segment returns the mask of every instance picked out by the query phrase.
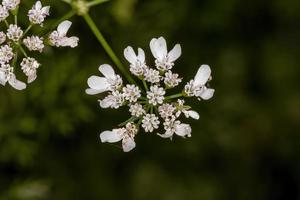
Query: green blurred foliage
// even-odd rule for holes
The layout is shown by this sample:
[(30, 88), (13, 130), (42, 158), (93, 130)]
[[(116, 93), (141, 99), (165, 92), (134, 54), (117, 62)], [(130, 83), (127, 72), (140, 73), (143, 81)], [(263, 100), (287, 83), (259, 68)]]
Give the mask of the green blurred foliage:
[[(299, 125), (300, 109), (299, 75), (300, 29), (300, 3), (294, 0), (251, 1), (229, 0), (113, 0), (91, 9), (91, 15), (122, 61), (127, 64), (122, 57), (122, 51), (128, 45), (145, 48), (149, 63), (152, 58), (148, 46), (151, 38), (161, 36), (166, 38), (170, 47), (178, 42), (183, 46), (183, 54), (174, 69), (184, 77), (184, 82), (193, 77), (200, 64), (206, 63), (211, 65), (213, 72), (212, 87), (216, 89), (215, 97), (209, 101), (197, 102), (193, 100), (189, 102), (201, 115), (200, 121), (187, 120), (193, 127), (193, 137), (189, 139), (176, 138), (172, 141), (162, 139), (153, 134), (140, 133), (137, 139), (137, 149), (126, 154), (114, 145), (100, 144), (99, 133), (104, 130), (111, 129), (117, 124), (125, 120), (128, 114), (125, 110), (101, 110), (95, 97), (85, 95), (86, 81), (90, 75), (98, 73), (97, 69), (100, 64), (112, 63), (94, 37), (82, 18), (77, 16), (72, 18), (73, 24), (69, 34), (80, 36), (80, 46), (75, 49), (48, 49), (39, 59), (42, 65), (38, 72), (38, 79), (23, 92), (16, 91), (9, 87), (0, 87), (0, 199), (54, 199), (58, 200), (77, 199), (152, 199), (175, 200), (189, 199), (222, 200), (232, 199), (245, 200), (279, 200), (300, 199)], [(51, 5), (51, 14), (46, 27), (71, 9), (60, 1), (44, 1)], [(33, 0), (21, 1), (25, 10), (31, 7)], [(23, 17), (22, 24), (27, 24), (27, 18)]]

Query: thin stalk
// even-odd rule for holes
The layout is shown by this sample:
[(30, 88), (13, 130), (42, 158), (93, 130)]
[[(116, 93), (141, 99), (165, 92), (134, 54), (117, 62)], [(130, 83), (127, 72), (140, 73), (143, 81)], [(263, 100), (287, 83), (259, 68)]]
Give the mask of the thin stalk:
[(21, 51), (25, 57), (29, 57), (28, 56), (26, 52), (22, 46), (20, 44), (19, 46)]
[(15, 26), (16, 25), (18, 24), (18, 20), (17, 15), (14, 15)]
[(98, 40), (99, 42), (105, 50), (106, 52), (115, 64), (117, 67), (130, 83), (136, 83), (122, 64), (116, 55), (107, 42), (100, 31), (96, 25), (93, 20), (88, 13), (87, 13), (83, 15), (83, 17), (90, 28)]
[(9, 24), (6, 19), (5, 21), (4, 19), (5, 25), (6, 23), (7, 28), (9, 28)]
[(91, 2), (89, 2), (86, 4), (90, 7), (103, 3), (104, 3), (110, 0), (95, 0)]
[(171, 99), (182, 97), (184, 95), (181, 93), (179, 93), (177, 94), (165, 97), (166, 100)]
[(132, 117), (127, 120), (123, 122), (118, 125), (120, 127), (126, 125), (128, 123), (136, 121), (138, 118), (134, 117)]
[(12, 66), (15, 67), (18, 57), (18, 52), (16, 51), (14, 58), (12, 62)]
[(30, 24), (24, 32), (23, 35), (24, 37), (28, 31), (32, 28), (32, 24)]
[(146, 81), (144, 79), (142, 80), (145, 90), (148, 91), (148, 87)]

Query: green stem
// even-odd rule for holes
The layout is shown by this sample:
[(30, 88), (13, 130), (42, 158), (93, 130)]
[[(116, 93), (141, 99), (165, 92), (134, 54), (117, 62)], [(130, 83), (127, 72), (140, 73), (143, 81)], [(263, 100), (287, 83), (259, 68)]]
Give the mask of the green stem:
[(8, 24), (7, 20), (4, 20), (5, 24), (6, 24), (7, 28), (9, 28), (9, 24)]
[(144, 79), (142, 80), (145, 90), (148, 91), (148, 87), (146, 81)]
[(26, 52), (22, 46), (20, 45), (19, 45), (21, 52), (25, 55), (23, 56), (28, 57)]
[(177, 94), (165, 97), (166, 100), (171, 99), (182, 97), (184, 95), (181, 93), (179, 93)]
[(16, 51), (14, 58), (12, 62), (12, 66), (15, 67), (18, 57), (18, 52)]
[(18, 24), (18, 20), (17, 15), (14, 15), (15, 26), (16, 25)]
[(121, 123), (117, 126), (121, 127), (127, 124), (128, 123), (136, 121), (138, 118), (134, 117), (132, 117), (130, 118), (124, 122)]
[(25, 36), (28, 31), (32, 28), (32, 24), (31, 23), (25, 31), (24, 30), (23, 36)]
[(90, 7), (106, 2), (110, 0), (95, 0), (91, 2), (89, 2), (86, 4)]
[(87, 13), (83, 15), (83, 17), (96, 37), (100, 43), (117, 67), (130, 83), (135, 83), (135, 82), (128, 72), (124, 67), (118, 58), (109, 45), (98, 28), (97, 27), (93, 20), (88, 13)]

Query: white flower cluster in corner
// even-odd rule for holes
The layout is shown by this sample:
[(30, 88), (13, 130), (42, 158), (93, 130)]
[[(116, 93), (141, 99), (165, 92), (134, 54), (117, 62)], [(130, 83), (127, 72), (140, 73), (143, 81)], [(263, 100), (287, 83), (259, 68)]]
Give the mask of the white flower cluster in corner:
[[(0, 6), (0, 22), (4, 22), (7, 27), (7, 32), (0, 31), (0, 84), (4, 86), (8, 83), (14, 88), (18, 90), (22, 90), (26, 88), (26, 84), (23, 82), (16, 79), (15, 71), (18, 66), (18, 60), (21, 69), (27, 77), (27, 83), (32, 83), (37, 77), (37, 70), (40, 66), (40, 63), (34, 58), (30, 56), (28, 50), (32, 53), (37, 52), (42, 53), (46, 45), (49, 45), (59, 47), (63, 47), (68, 46), (73, 48), (77, 46), (79, 39), (76, 37), (66, 37), (67, 33), (72, 23), (69, 21), (64, 21), (58, 25), (57, 30), (53, 31), (46, 39), (38, 35), (27, 35), (32, 26), (37, 25), (43, 27), (43, 23), (45, 19), (49, 14), (50, 6), (42, 6), (41, 2), (38, 0), (28, 12), (29, 25), (25, 31), (17, 24), (18, 13), (20, 2), (20, 0), (3, 0)], [(11, 24), (7, 21), (10, 14), (14, 16)]]
[(117, 128), (110, 131), (105, 131), (100, 134), (101, 141), (112, 143), (122, 141), (122, 145), (124, 152), (130, 151), (136, 146), (134, 138), (142, 127), (145, 132), (152, 132), (157, 131), (161, 126), (164, 130), (164, 134), (156, 133), (163, 138), (171, 138), (175, 135), (182, 137), (191, 137), (192, 130), (190, 125), (180, 121), (181, 116), (188, 118), (199, 119), (199, 114), (189, 106), (185, 104), (184, 97), (196, 97), (200, 100), (209, 100), (213, 95), (215, 90), (208, 87), (207, 82), (211, 80), (211, 68), (207, 65), (203, 65), (199, 68), (195, 78), (188, 82), (181, 93), (167, 96), (168, 90), (179, 85), (182, 81), (178, 74), (171, 71), (175, 62), (181, 55), (181, 47), (178, 43), (172, 50), (168, 52), (166, 41), (163, 37), (151, 39), (150, 48), (155, 60), (155, 68), (149, 66), (145, 61), (145, 52), (139, 47), (136, 55), (132, 47), (125, 48), (124, 55), (130, 64), (130, 72), (137, 77), (142, 84), (143, 88), (133, 84), (124, 84), (120, 76), (116, 74), (112, 67), (106, 64), (100, 66), (99, 69), (103, 76), (91, 76), (87, 82), (89, 87), (86, 91), (87, 94), (94, 95), (106, 92), (109, 94), (103, 99), (99, 100), (101, 108), (112, 108), (116, 109), (122, 106), (128, 106), (131, 117)]

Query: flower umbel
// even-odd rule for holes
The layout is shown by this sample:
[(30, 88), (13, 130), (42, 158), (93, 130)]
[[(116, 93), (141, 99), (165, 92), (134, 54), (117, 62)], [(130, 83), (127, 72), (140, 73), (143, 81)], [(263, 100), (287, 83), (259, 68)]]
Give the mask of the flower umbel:
[[(50, 6), (42, 6), (41, 1), (37, 1), (28, 12), (28, 16), (30, 23), (26, 29), (22, 29), (17, 23), (20, 0), (3, 0), (0, 6), (0, 22), (4, 22), (7, 27), (7, 32), (0, 32), (0, 84), (4, 85), (8, 82), (13, 87), (18, 90), (22, 90), (26, 88), (26, 84), (16, 79), (15, 70), (19, 67), (27, 77), (27, 83), (32, 83), (37, 77), (37, 70), (41, 64), (30, 54), (37, 52), (42, 53), (45, 45), (49, 45), (58, 46), (68, 46), (73, 47), (77, 46), (78, 41), (78, 37), (66, 37), (66, 34), (71, 25), (71, 21), (64, 21), (60, 24), (58, 26), (57, 30), (52, 32), (46, 39), (38, 35), (29, 35), (31, 28), (36, 25), (42, 26), (45, 19), (49, 14)], [(13, 17), (14, 21), (11, 23), (8, 21), (10, 13)], [(28, 48), (30, 52), (26, 52)]]
[(121, 77), (117, 75), (111, 66), (106, 64), (99, 67), (99, 70), (105, 77), (91, 76), (88, 80), (89, 87), (86, 91), (87, 94), (93, 95), (105, 92), (109, 93), (106, 97), (99, 101), (102, 108), (117, 108), (127, 105), (131, 116), (128, 120), (120, 124), (120, 128), (114, 129), (111, 131), (105, 131), (100, 134), (101, 141), (112, 143), (122, 141), (122, 146), (125, 153), (135, 148), (134, 138), (138, 133), (141, 128), (146, 132), (151, 133), (160, 128), (164, 129), (164, 134), (157, 133), (160, 137), (173, 139), (174, 134), (184, 138), (191, 137), (192, 129), (190, 125), (180, 121), (181, 116), (188, 118), (199, 119), (199, 114), (189, 106), (184, 104), (183, 97), (196, 97), (205, 100), (209, 99), (213, 96), (214, 90), (209, 88), (207, 84), (211, 79), (211, 71), (209, 65), (202, 65), (199, 69), (194, 79), (187, 83), (181, 93), (167, 96), (168, 89), (178, 86), (182, 81), (178, 74), (171, 71), (176, 61), (181, 55), (181, 46), (178, 44), (168, 53), (166, 41), (163, 37), (151, 39), (150, 48), (155, 60), (155, 69), (146, 64), (144, 51), (138, 47), (137, 55), (131, 46), (125, 48), (124, 55), (130, 66), (129, 67), (131, 73), (143, 82), (143, 87), (132, 84), (123, 85)]

